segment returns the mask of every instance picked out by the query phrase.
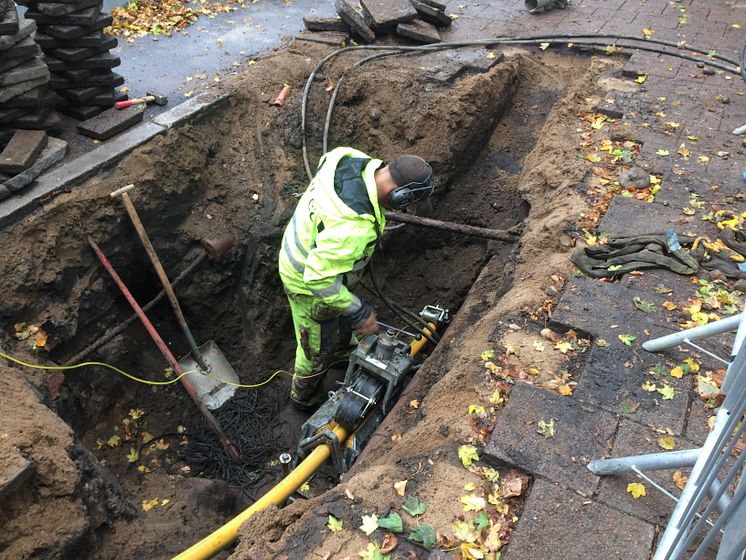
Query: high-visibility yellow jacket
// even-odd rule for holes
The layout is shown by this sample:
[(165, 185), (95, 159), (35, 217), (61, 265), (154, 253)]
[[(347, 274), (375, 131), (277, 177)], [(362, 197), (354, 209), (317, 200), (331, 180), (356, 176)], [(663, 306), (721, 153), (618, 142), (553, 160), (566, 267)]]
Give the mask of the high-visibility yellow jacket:
[(314, 308), (318, 321), (343, 315), (351, 319), (353, 327), (360, 326), (370, 314), (370, 307), (357, 296), (350, 292), (349, 287), (355, 285), (372, 254), (385, 225), (385, 217), (379, 203), (374, 174), (383, 164), (382, 160), (372, 158), (360, 151), (349, 147), (340, 147), (330, 151), (321, 158), (318, 170), (299, 202), (291, 220), (285, 230), (279, 255), (279, 269), (282, 282), (289, 295), (298, 294), (311, 295), (316, 298)]

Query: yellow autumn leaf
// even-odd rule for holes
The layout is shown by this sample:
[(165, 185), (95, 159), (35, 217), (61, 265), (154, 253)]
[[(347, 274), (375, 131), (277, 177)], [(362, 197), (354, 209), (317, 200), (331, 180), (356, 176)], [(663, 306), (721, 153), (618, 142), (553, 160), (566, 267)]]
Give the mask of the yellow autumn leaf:
[(343, 521), (331, 515), (328, 515), (327, 527), (333, 534), (343, 529)]
[(473, 495), (465, 495), (460, 498), (461, 502), (464, 506), (464, 512), (472, 511), (476, 512), (480, 511), (484, 509), (486, 505), (486, 500), (481, 497)]
[(566, 342), (559, 342), (553, 347), (558, 350), (562, 353), (565, 354), (569, 351), (573, 349), (573, 347), (570, 343)]
[(485, 56), (486, 56), (487, 59), (493, 59), (497, 56), (496, 55), (495, 51), (488, 51)]
[(142, 509), (146, 512), (157, 506), (159, 502), (159, 498), (153, 498), (155, 499), (147, 500), (143, 500), (142, 503)]
[(697, 157), (697, 161), (700, 163), (707, 163), (710, 161), (710, 157), (708, 156), (703, 156), (705, 155)]
[(419, 400), (411, 400), (409, 404), (410, 408), (414, 409), (418, 409), (420, 405), (420, 404)]
[(565, 384), (558, 386), (559, 393), (564, 396), (568, 396), (572, 395), (572, 388), (569, 386)]
[(403, 497), (405, 494), (408, 480), (401, 480), (403, 481), (395, 482), (393, 486), (395, 490), (398, 495)]
[(544, 347), (543, 343), (541, 341), (535, 340), (532, 345), (534, 350), (535, 350), (539, 352), (543, 352), (545, 348)]
[(663, 449), (667, 450), (671, 450), (675, 449), (676, 445), (676, 440), (670, 435), (659, 437), (658, 441), (658, 445)]
[(670, 375), (675, 378), (682, 378), (683, 376), (683, 370), (680, 366), (676, 366), (670, 370)]
[(693, 372), (697, 372), (701, 369), (700, 368), (699, 364), (692, 358), (688, 358), (683, 362), (686, 364), (690, 367)]
[(656, 154), (661, 157), (666, 157), (670, 155), (670, 153), (668, 150), (662, 149), (658, 149), (657, 151), (656, 149)]
[(690, 157), (691, 155), (691, 151), (682, 143), (679, 148), (677, 152), (681, 156), (686, 159)]
[(501, 393), (499, 389), (496, 389), (492, 395), (489, 399), (489, 402), (492, 404), (497, 405), (501, 404), (505, 402), (505, 400)]
[(646, 496), (646, 491), (645, 486), (641, 483), (633, 482), (635, 483), (628, 483), (626, 491), (631, 494), (632, 498), (636, 500), (641, 497)]
[(644, 75), (640, 75), (633, 81), (639, 84), (644, 84), (647, 78), (647, 74), (642, 74)]
[(649, 38), (653, 36), (655, 32), (654, 30), (647, 28), (643, 28), (642, 31), (643, 35), (647, 38)]
[(468, 482), (468, 483), (464, 485), (464, 490), (468, 492), (474, 491), (476, 487), (474, 483), (475, 482)]
[(671, 311), (677, 308), (677, 305), (670, 301), (664, 301), (661, 305), (666, 309), (670, 311)]

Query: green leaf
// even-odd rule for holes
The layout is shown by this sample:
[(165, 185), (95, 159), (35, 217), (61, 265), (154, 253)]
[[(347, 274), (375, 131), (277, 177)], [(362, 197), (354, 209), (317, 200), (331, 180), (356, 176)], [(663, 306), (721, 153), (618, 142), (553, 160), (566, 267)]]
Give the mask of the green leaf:
[(378, 520), (378, 526), (384, 529), (386, 529), (394, 533), (403, 533), (403, 523), (402, 519), (398, 513), (393, 512), (385, 517)]
[(429, 525), (424, 524), (418, 526), (411, 531), (408, 538), (413, 541), (420, 544), (428, 550), (433, 548), (437, 542), (435, 530)]
[(495, 356), (495, 351), (490, 349), (481, 352), (480, 357), (483, 362), (489, 361), (493, 359)]
[(463, 445), (458, 448), (458, 456), (461, 461), (463, 466), (467, 468), (470, 467), (473, 462), (479, 460), (478, 450), (475, 446), (466, 444), (468, 445)]
[(129, 453), (127, 455), (127, 459), (129, 463), (133, 463), (137, 461), (139, 458), (139, 451), (131, 446)]
[(662, 387), (656, 390), (662, 395), (663, 400), (671, 400), (674, 398), (675, 392), (673, 387), (667, 384)]
[(657, 312), (657, 307), (655, 304), (642, 300), (638, 295), (632, 298), (634, 306), (638, 309), (646, 313), (651, 314)]
[(343, 520), (338, 519), (331, 515), (328, 516), (327, 526), (332, 533), (335, 533), (341, 530), (343, 525)]
[(488, 527), (490, 524), (490, 518), (486, 511), (481, 511), (474, 520), (474, 524), (477, 529), (481, 530)]
[(637, 337), (633, 335), (629, 334), (621, 334), (617, 336), (619, 337), (618, 338), (623, 344), (627, 346), (631, 346), (633, 341), (635, 341)]
[(469, 415), (475, 415), (480, 416), (484, 414), (485, 413), (485, 409), (482, 405), (478, 405), (472, 404), (468, 406), (468, 410), (467, 411)]
[(409, 496), (405, 502), (402, 506), (402, 510), (413, 517), (424, 514), (426, 511), (426, 503), (420, 500), (415, 496)]

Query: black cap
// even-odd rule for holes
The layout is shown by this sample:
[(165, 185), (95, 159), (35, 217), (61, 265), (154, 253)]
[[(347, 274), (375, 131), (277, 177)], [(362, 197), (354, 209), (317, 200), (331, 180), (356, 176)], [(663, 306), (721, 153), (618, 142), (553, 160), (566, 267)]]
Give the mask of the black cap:
[(423, 183), (431, 177), (432, 173), (432, 168), (425, 160), (418, 156), (412, 155), (400, 155), (388, 164), (390, 174), (397, 186), (403, 186), (412, 183)]

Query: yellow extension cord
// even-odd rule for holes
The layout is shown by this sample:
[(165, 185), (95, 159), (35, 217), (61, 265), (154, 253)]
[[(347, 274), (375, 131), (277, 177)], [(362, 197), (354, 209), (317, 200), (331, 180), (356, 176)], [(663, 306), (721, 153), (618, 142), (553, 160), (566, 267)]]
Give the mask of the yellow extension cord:
[[(94, 361), (65, 366), (46, 366), (28, 363), (4, 353), (0, 350), (0, 357), (4, 358), (18, 365), (35, 369), (59, 371), (71, 370), (89, 366), (100, 366), (111, 370), (129, 379), (146, 385), (163, 386), (174, 384), (179, 381), (182, 377), (191, 373), (202, 373), (198, 370), (184, 372), (173, 379), (164, 381), (155, 381), (144, 379), (124, 371), (110, 364)], [(294, 374), (285, 370), (277, 370), (262, 382), (255, 384), (242, 384), (223, 379), (215, 375), (204, 373), (201, 374), (222, 383), (233, 386), (237, 388), (252, 389), (256, 389), (268, 384), (279, 374), (285, 374), (292, 377)], [(321, 372), (305, 376), (299, 375), (294, 376), (302, 379), (306, 379), (315, 377), (323, 374), (330, 368), (327, 368)]]

